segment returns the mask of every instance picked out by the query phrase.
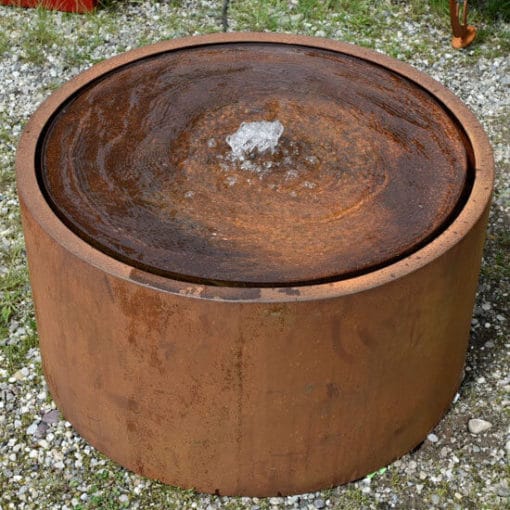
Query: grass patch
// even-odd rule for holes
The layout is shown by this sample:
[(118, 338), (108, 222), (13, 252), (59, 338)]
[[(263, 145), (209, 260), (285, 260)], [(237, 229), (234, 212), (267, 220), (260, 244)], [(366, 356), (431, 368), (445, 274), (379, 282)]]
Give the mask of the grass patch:
[(1, 193), (10, 187), (14, 185), (15, 179), (14, 171), (12, 169), (10, 165), (0, 165), (0, 193)]
[(332, 21), (332, 16), (336, 19), (344, 19), (348, 17), (353, 26), (370, 26), (373, 21), (370, 16), (371, 2), (364, 0), (357, 2), (352, 2), (345, 0), (329, 0), (325, 1), (313, 0), (300, 0), (296, 3), (289, 5), (288, 1), (278, 0), (258, 0), (254, 1), (245, 1), (231, 2), (230, 13), (243, 27), (248, 27), (252, 30), (281, 31), (286, 31), (298, 29), (302, 32), (306, 32), (309, 24), (328, 24), (327, 31), (335, 30), (334, 23), (327, 23)]
[(500, 56), (508, 56), (510, 53), (510, 30), (503, 28), (494, 29), (493, 27), (483, 26), (478, 27), (477, 36), (473, 49), (475, 50), (475, 54), (482, 53), (480, 48), (482, 44), (486, 46), (490, 44), (490, 47), (484, 48), (483, 55), (487, 58), (494, 58)]
[[(0, 339), (2, 343), (1, 349), (6, 358), (6, 367), (11, 374), (26, 364), (26, 356), (29, 350), (37, 346), (36, 323), (28, 307), (24, 304), (29, 298), (29, 289), (27, 269), (23, 267), (18, 269), (13, 269), (0, 276)], [(19, 321), (25, 328), (26, 332), (10, 344), (5, 341), (9, 339), (10, 331), (10, 325), (13, 320)]]
[(307, 19), (316, 20), (328, 20), (328, 16), (334, 13), (345, 13), (350, 15), (355, 20), (364, 20), (367, 15), (370, 11), (370, 7), (371, 3), (363, 0), (355, 2), (344, 0), (331, 0), (327, 1), (307, 0), (299, 0), (299, 1), (295, 8), (297, 12), (302, 13)]
[(10, 44), (9, 39), (6, 32), (0, 32), (0, 56), (1, 56), (8, 51), (7, 50), (10, 48)]
[[(12, 232), (18, 232), (21, 228), (19, 221), (19, 215), (9, 219), (9, 227), (4, 233), (6, 241), (10, 242), (10, 246), (4, 251), (0, 252), (0, 260), (7, 270), (0, 275), (0, 348), (6, 359), (6, 368), (12, 373), (27, 364), (26, 356), (29, 350), (37, 346), (36, 324), (33, 313), (27, 267), (24, 261), (24, 248), (22, 243), (15, 237), (11, 239)], [(17, 327), (16, 323), (25, 330), (22, 334), (12, 333)]]
[[(468, 3), (468, 20), (470, 23), (479, 22), (491, 23), (499, 21), (510, 22), (510, 0), (470, 0)], [(425, 14), (429, 6), (432, 13), (440, 17), (449, 18), (449, 0), (430, 0), (424, 3), (422, 0), (400, 1), (396, 0), (392, 3), (399, 4), (409, 3), (413, 14)]]
[(9, 271), (0, 277), (0, 294), (1, 298), (0, 317), (0, 328), (4, 328), (0, 331), (5, 331), (8, 327), (10, 321), (16, 314), (20, 302), (24, 297), (24, 289), (27, 282), (26, 272), (23, 268), (17, 270)]
[(487, 236), (488, 245), (485, 256), (486, 261), (482, 268), (482, 274), (485, 279), (491, 280), (495, 283), (503, 279), (510, 279), (510, 233), (507, 229), (492, 233), (490, 231)]
[(0, 143), (9, 144), (13, 143), (13, 137), (10, 130), (7, 127), (6, 120), (4, 125), (3, 120), (1, 124), (0, 122)]
[[(11, 375), (27, 364), (26, 356), (29, 350), (38, 346), (37, 334), (34, 331), (24, 337), (14, 344), (4, 345), (2, 349), (7, 361), (5, 367)], [(35, 321), (33, 321), (33, 326), (35, 329)]]
[[(124, 0), (99, 0), (96, 8), (92, 13), (96, 12), (99, 10), (104, 10), (113, 13), (119, 12), (125, 9), (126, 1)], [(166, 0), (166, 2), (170, 7), (175, 8), (181, 8), (183, 5), (183, 0)], [(134, 4), (139, 3), (143, 3), (144, 0), (130, 0), (130, 3)], [(84, 13), (87, 15), (88, 13)]]
[(492, 21), (499, 21), (510, 22), (510, 0), (474, 0), (469, 5), (473, 5), (475, 10), (478, 14), (489, 22)]
[(22, 40), (23, 57), (25, 61), (38, 65), (44, 64), (46, 60), (45, 52), (54, 45), (58, 45), (61, 41), (60, 35), (54, 28), (52, 21), (53, 14), (49, 11), (43, 8), (37, 8), (34, 22), (29, 26), (28, 30)]

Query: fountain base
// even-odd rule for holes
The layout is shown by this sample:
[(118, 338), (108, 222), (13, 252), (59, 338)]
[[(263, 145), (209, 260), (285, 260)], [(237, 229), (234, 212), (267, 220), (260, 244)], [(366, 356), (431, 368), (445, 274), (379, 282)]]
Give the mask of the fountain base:
[[(17, 158), (17, 178), (45, 377), (55, 402), (80, 434), (95, 447), (130, 470), (171, 484), (217, 494), (262, 496), (308, 492), (354, 480), (390, 463), (420, 443), (446, 412), (461, 381), (493, 181), (493, 164), (488, 140), (474, 117), (452, 94), (431, 79), (408, 66), (374, 52), (341, 43), (287, 35), (241, 33), (170, 41), (124, 54), (93, 67), (60, 89), (34, 114), (22, 137)], [(136, 109), (143, 93), (154, 94), (154, 87), (127, 88), (134, 116), (116, 115), (115, 95), (104, 95), (99, 89), (115, 85), (115, 77), (143, 65), (179, 55), (180, 65), (201, 69), (205, 60), (192, 58), (205, 51), (221, 60), (220, 48), (228, 52), (221, 72), (203, 77), (219, 81), (207, 98), (199, 86), (195, 98), (201, 105), (218, 98), (234, 81), (233, 69), (264, 69), (264, 59), (290, 62), (296, 73), (327, 61), (323, 70), (344, 86), (336, 108), (315, 119), (315, 133), (333, 133), (328, 141), (319, 136), (307, 145), (293, 131), (312, 139), (312, 133), (289, 121), (304, 103), (280, 102), (279, 116), (249, 110), (246, 116), (219, 119), (215, 133), (205, 130), (197, 103), (169, 101), (170, 109), (154, 108), (142, 123)], [(282, 166), (247, 183), (251, 169), (221, 167), (216, 156), (232, 154), (225, 137), (237, 132), (242, 122), (277, 121), (285, 127), (274, 150), (255, 157), (272, 158), (293, 142), (302, 143), (296, 169)], [(195, 94), (186, 77), (175, 67), (166, 76), (156, 71), (154, 84), (178, 95)], [(353, 66), (391, 77), (369, 89), (364, 82), (341, 78)], [(89, 117), (110, 111), (108, 130), (79, 111), (87, 103)], [(338, 86), (314, 91), (326, 103), (338, 94)], [(414, 195), (413, 219), (398, 213), (407, 207), (410, 187)], [(404, 110), (393, 96), (397, 83), (403, 87)], [(234, 56), (262, 51), (259, 63)], [(357, 89), (367, 102), (348, 105)], [(125, 120), (133, 123), (121, 138), (119, 134)], [(333, 155), (346, 154), (338, 170)], [(297, 92), (316, 83), (294, 83)], [(213, 192), (205, 191), (219, 181), (225, 183)], [(438, 165), (447, 172), (430, 177)], [(215, 240), (214, 230), (231, 240)], [(339, 113), (350, 121), (336, 124)], [(363, 115), (365, 123), (355, 124), (356, 115)], [(149, 107), (165, 96), (155, 94)], [(134, 72), (135, 82), (148, 74)], [(435, 149), (420, 152), (420, 143)], [(216, 111), (229, 112), (230, 102)], [(286, 77), (280, 71), (271, 83)], [(239, 179), (229, 187), (227, 176)], [(169, 146), (167, 134), (177, 134)]]

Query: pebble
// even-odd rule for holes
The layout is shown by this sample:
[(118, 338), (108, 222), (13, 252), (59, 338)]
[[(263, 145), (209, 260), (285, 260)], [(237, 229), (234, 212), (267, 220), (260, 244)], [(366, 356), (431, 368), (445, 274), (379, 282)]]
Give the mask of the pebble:
[(35, 434), (35, 436), (40, 438), (45, 436), (48, 429), (48, 424), (44, 422), (41, 421), (38, 425)]
[(54, 409), (52, 410), (47, 412), (43, 414), (41, 419), (44, 423), (48, 424), (52, 424), (57, 423), (60, 419), (60, 414), (58, 410)]
[(499, 486), (496, 491), (498, 495), (498, 496), (506, 498), (506, 497), (510, 497), (510, 488), (506, 486)]
[(437, 435), (433, 433), (430, 433), (427, 437), (427, 438), (430, 442), (435, 443), (439, 440)]
[(314, 500), (314, 505), (316, 509), (323, 509), (326, 505), (324, 500), (319, 498)]
[(22, 381), (27, 377), (28, 373), (29, 373), (27, 368), (25, 367), (15, 372), (12, 377), (15, 381)]
[(29, 435), (32, 435), (36, 433), (38, 425), (38, 422), (34, 422), (26, 429), (26, 433)]
[(469, 431), (473, 434), (480, 434), (488, 430), (492, 427), (492, 424), (488, 421), (481, 419), (470, 419), (468, 423), (468, 427)]

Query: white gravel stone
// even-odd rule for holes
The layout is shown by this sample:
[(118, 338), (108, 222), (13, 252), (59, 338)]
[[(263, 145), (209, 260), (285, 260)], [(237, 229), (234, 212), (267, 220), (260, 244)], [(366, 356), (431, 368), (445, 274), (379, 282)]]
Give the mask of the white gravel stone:
[(37, 430), (38, 422), (34, 422), (26, 429), (26, 433), (29, 435), (34, 435)]
[(492, 424), (488, 421), (482, 419), (478, 419), (476, 418), (474, 419), (470, 419), (468, 423), (468, 427), (469, 431), (473, 434), (480, 434), (488, 430), (492, 427)]

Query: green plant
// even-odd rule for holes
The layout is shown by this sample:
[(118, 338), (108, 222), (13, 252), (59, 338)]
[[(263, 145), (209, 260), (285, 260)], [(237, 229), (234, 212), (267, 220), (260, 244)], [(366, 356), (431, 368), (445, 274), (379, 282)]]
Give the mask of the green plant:
[(42, 65), (46, 59), (44, 51), (55, 44), (58, 45), (60, 38), (52, 23), (52, 17), (54, 13), (39, 6), (36, 10), (36, 14), (34, 22), (30, 25), (28, 30), (23, 38), (22, 46), (25, 60), (37, 65)]
[[(469, 10), (469, 19), (471, 23), (478, 22), (490, 23), (501, 19), (506, 22), (510, 21), (510, 0), (471, 0), (468, 2)], [(414, 13), (424, 13), (424, 9), (429, 5), (432, 12), (444, 18), (449, 17), (449, 0), (430, 0), (428, 3), (421, 0), (411, 0), (410, 5)], [(397, 4), (402, 2), (393, 2)]]
[(6, 32), (0, 32), (0, 56), (2, 56), (9, 48), (9, 39)]

